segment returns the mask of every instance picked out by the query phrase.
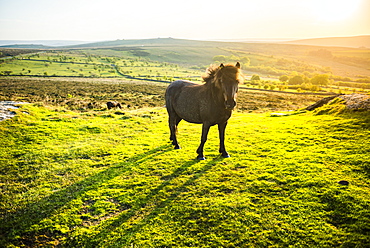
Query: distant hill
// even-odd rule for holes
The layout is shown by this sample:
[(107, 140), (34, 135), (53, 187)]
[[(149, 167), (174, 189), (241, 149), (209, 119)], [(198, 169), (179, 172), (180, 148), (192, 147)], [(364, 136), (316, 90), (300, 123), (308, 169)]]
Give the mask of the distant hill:
[(0, 46), (0, 48), (17, 49), (49, 49), (53, 47), (46, 46), (39, 44), (13, 44), (15, 45), (10, 45)]
[(81, 44), (88, 43), (87, 41), (66, 40), (65, 40), (0, 40), (0, 46), (4, 47), (8, 47), (11, 45), (36, 45), (34, 44), (41, 45), (54, 47), (63, 46), (68, 46)]
[(157, 45), (162, 46), (168, 45), (185, 46), (198, 46), (219, 45), (227, 43), (241, 43), (245, 42), (249, 43), (292, 44), (318, 46), (325, 46), (348, 47), (359, 48), (361, 47), (370, 48), (370, 35), (362, 35), (364, 36), (342, 37), (316, 38), (312, 39), (293, 40), (289, 41), (281, 39), (266, 39), (258, 40), (254, 39), (244, 40), (228, 40), (210, 41), (190, 40), (170, 38), (137, 39), (119, 39), (111, 41), (88, 42), (84, 41), (62, 40), (0, 40), (0, 47), (5, 48), (26, 48), (37, 49), (60, 48), (87, 48), (108, 47), (131, 46), (147, 46), (145, 45), (153, 46)]
[(313, 39), (293, 40), (295, 41), (282, 42), (285, 44), (293, 44), (304, 45), (325, 46), (329, 46), (350, 47), (359, 48), (361, 47), (370, 48), (370, 35), (364, 35), (364, 36), (342, 37), (317, 38)]
[(197, 46), (202, 45), (222, 43), (223, 42), (211, 41), (206, 41), (188, 40), (184, 39), (164, 38), (155, 38), (151, 39), (121, 39), (110, 41), (105, 41), (89, 43), (82, 44), (64, 47), (67, 48), (97, 48), (108, 47), (131, 46), (156, 46), (154, 45), (163, 46), (167, 45), (186, 46)]
[(140, 39), (136, 40), (132, 39), (124, 40), (126, 39), (120, 39), (112, 41), (105, 41), (81, 44), (64, 47), (66, 48), (82, 48), (105, 47), (130, 46), (145, 46), (147, 45), (152, 46), (157, 45), (161, 46), (165, 45), (188, 46), (198, 46), (219, 45), (227, 43), (241, 43), (245, 42), (249, 43), (292, 44), (300, 45), (321, 46), (347, 47), (358, 48), (363, 47), (370, 48), (370, 35), (363, 35), (365, 36), (341, 37), (319, 38), (288, 41), (270, 40), (267, 39), (263, 41), (256, 42), (255, 40), (248, 41), (226, 41), (228, 40), (220, 41), (208, 41), (192, 40), (169, 38)]

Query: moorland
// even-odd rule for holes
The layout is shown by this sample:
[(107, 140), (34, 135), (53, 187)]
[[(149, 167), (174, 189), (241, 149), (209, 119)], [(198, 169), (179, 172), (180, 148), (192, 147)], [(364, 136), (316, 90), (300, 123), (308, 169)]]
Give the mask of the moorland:
[[(3, 56), (0, 66), (0, 101), (7, 100), (30, 102), (17, 109), (15, 118), (0, 122), (0, 219), (0, 246), (5, 247), (366, 247), (370, 242), (369, 180), (370, 170), (370, 115), (367, 110), (348, 110), (343, 101), (338, 99), (314, 111), (306, 111), (306, 107), (328, 95), (357, 93), (369, 94), (369, 50), (364, 48), (324, 47), (286, 44), (256, 44), (194, 41), (171, 39), (122, 40), (56, 49), (1, 49)], [(169, 82), (180, 78), (201, 83), (201, 76), (208, 64), (241, 61), (246, 78), (238, 93), (238, 105), (231, 118), (226, 133), (226, 146), (232, 157), (224, 159), (217, 152), (217, 130), (212, 128), (205, 149), (206, 161), (197, 161), (195, 152), (200, 138), (201, 126), (182, 122), (179, 127), (179, 140), (183, 149), (176, 150), (170, 145), (166, 111), (164, 107), (164, 93)], [(124, 108), (107, 110), (106, 101), (119, 101)], [(276, 111), (283, 115), (271, 115)]]

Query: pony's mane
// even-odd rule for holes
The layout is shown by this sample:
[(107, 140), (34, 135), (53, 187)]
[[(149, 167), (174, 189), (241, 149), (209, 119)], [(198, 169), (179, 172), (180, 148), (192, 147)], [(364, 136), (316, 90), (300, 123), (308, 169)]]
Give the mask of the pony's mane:
[[(231, 74), (239, 74), (239, 69), (235, 66), (231, 64), (226, 64), (222, 67), (221, 67), (217, 65), (212, 65), (206, 70), (206, 74), (202, 76), (203, 79), (206, 84), (214, 82), (217, 79), (221, 77), (224, 73)], [(239, 77), (239, 75), (236, 76)]]

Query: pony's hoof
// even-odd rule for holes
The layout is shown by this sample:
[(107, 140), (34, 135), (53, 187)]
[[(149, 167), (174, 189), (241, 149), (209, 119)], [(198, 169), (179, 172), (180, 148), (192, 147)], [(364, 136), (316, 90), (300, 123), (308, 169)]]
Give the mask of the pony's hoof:
[(180, 149), (182, 148), (178, 145), (177, 145), (173, 148), (176, 149)]
[(227, 153), (225, 154), (220, 155), (224, 158), (229, 158), (231, 156)]
[(205, 160), (207, 159), (203, 156), (197, 156), (197, 160)]

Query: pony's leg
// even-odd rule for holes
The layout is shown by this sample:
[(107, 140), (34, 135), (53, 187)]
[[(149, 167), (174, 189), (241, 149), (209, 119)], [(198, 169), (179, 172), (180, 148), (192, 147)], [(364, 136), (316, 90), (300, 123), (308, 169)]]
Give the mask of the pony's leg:
[(178, 124), (181, 120), (181, 118), (174, 114), (172, 115), (170, 115), (169, 120), (170, 135), (170, 139), (175, 147), (173, 148), (178, 149), (180, 149), (180, 147), (178, 143), (176, 135), (177, 133), (177, 128)]
[(203, 154), (203, 149), (205, 144), (207, 140), (208, 133), (210, 128), (210, 124), (206, 123), (203, 123), (202, 130), (201, 142), (197, 150), (198, 155), (197, 158), (199, 160), (205, 160), (205, 158)]
[(225, 131), (227, 124), (227, 122), (223, 123), (218, 124), (219, 135), (220, 143), (220, 147), (219, 152), (221, 153), (222, 157), (227, 158), (231, 156), (227, 153), (227, 152), (225, 148), (224, 142), (225, 138)]

